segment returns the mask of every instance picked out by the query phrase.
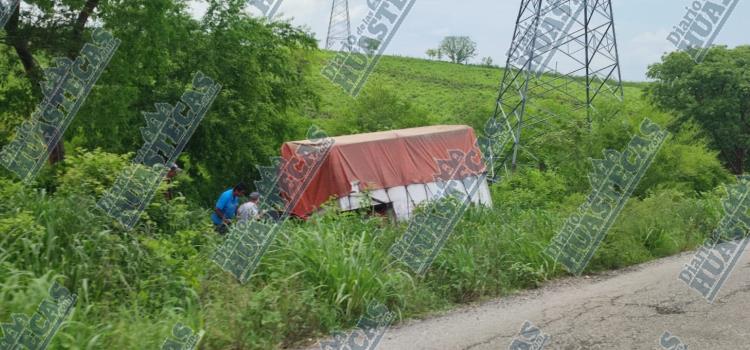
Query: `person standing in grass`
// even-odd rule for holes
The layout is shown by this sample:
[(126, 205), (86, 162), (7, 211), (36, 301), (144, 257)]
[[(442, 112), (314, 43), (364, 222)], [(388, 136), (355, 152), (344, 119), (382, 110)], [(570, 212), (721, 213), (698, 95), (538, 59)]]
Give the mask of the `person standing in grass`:
[(245, 195), (247, 191), (244, 183), (240, 183), (232, 188), (227, 190), (221, 194), (215, 206), (214, 211), (211, 216), (215, 229), (218, 233), (223, 235), (227, 232), (232, 219), (235, 217), (239, 201), (239, 198)]
[(256, 192), (252, 192), (249, 196), (249, 201), (240, 206), (238, 210), (238, 223), (245, 222), (251, 220), (256, 220), (260, 219), (260, 212), (258, 204), (260, 197), (260, 193)]
[(166, 175), (166, 183), (168, 184), (168, 188), (165, 193), (165, 199), (167, 200), (171, 200), (174, 196), (173, 190), (171, 185), (174, 179), (182, 169), (175, 163), (170, 163), (168, 172)]

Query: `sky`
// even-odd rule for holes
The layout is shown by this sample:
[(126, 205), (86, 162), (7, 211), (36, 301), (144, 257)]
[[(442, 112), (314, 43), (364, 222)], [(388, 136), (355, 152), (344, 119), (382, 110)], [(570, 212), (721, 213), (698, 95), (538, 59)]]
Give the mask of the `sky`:
[[(412, 9), (385, 51), (385, 55), (396, 55), (426, 58), (425, 51), (438, 46), (443, 37), (451, 35), (468, 36), (477, 43), (478, 55), (472, 61), (478, 63), (480, 58), (490, 56), (495, 64), (503, 65), (512, 37), (516, 18), (521, 0), (416, 0)], [(648, 64), (658, 62), (663, 53), (676, 50), (666, 39), (673, 26), (677, 25), (687, 12), (686, 8), (694, 1), (684, 0), (612, 0), (623, 81), (645, 81)], [(320, 42), (320, 46), (324, 45), (328, 26), (332, 0), (283, 0), (278, 13), (282, 19), (290, 19), (293, 24), (305, 27), (312, 31)], [(750, 32), (746, 23), (742, 24), (750, 12), (750, 0), (741, 0), (713, 43), (732, 47), (743, 44), (750, 44)], [(357, 27), (367, 13), (366, 0), (349, 0), (351, 23), (352, 28)], [(199, 17), (205, 10), (205, 4), (196, 0), (192, 8), (194, 16)], [(261, 16), (260, 11), (249, 5), (250, 13)]]

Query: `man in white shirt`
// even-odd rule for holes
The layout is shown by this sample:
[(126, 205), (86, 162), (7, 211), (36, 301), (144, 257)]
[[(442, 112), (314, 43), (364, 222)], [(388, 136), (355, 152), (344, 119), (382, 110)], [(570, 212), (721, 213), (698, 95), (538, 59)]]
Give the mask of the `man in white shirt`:
[(257, 220), (260, 218), (260, 214), (258, 206), (260, 195), (258, 192), (252, 192), (249, 196), (249, 201), (241, 205), (238, 209), (238, 222), (245, 222), (249, 220)]

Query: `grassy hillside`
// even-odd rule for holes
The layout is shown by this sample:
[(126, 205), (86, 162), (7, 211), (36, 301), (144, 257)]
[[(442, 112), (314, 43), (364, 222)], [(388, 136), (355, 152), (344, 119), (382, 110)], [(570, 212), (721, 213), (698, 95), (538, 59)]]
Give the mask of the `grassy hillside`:
[[(384, 56), (371, 76), (362, 92), (366, 94), (374, 88), (382, 87), (394, 90), (403, 98), (423, 107), (433, 116), (440, 120), (460, 119), (467, 107), (473, 110), (481, 109), (488, 111), (493, 105), (502, 72), (500, 69), (474, 66), (466, 66), (443, 62), (404, 57)], [(334, 115), (341, 112), (341, 108), (352, 100), (344, 91), (321, 76), (317, 80), (323, 99), (322, 110), (324, 115)], [(322, 67), (323, 62), (332, 56), (329, 52), (321, 55), (318, 67)]]
[[(356, 100), (318, 73), (312, 77), (321, 97), (319, 109), (307, 115), (333, 134), (353, 133), (434, 124), (466, 124), (472, 126), (479, 135), (483, 134), (485, 124), (493, 113), (498, 90), (504, 69), (403, 57), (384, 56)], [(590, 158), (600, 158), (604, 149), (623, 149), (645, 117), (665, 127), (669, 126), (674, 116), (656, 110), (644, 97), (643, 92), (646, 83), (624, 82), (624, 99), (621, 103), (613, 94), (603, 93), (594, 101), (593, 124), (588, 123), (585, 109), (577, 108), (569, 96), (556, 92), (532, 96), (527, 107), (527, 117), (540, 115), (540, 111), (555, 113), (558, 117), (523, 131), (522, 142), (524, 147), (520, 156), (521, 164), (537, 167), (541, 164), (557, 173), (571, 192), (586, 191), (591, 187), (581, 176), (590, 170)], [(711, 190), (717, 183), (715, 178), (725, 178), (726, 174), (695, 130), (683, 130), (668, 144), (653, 166), (658, 169), (645, 178), (636, 194), (643, 195), (648, 188), (667, 179), (652, 174), (669, 174), (679, 184), (689, 183), (700, 191)], [(681, 164), (690, 163), (709, 174), (702, 178), (694, 168), (688, 174), (673, 171)], [(315, 61), (313, 70), (316, 74), (332, 56), (332, 52), (322, 52)], [(569, 93), (583, 99), (586, 95), (580, 78), (577, 84), (569, 84)], [(546, 75), (539, 81), (550, 82), (553, 78)], [(695, 156), (701, 158), (700, 163), (690, 159)]]
[[(462, 65), (441, 61), (405, 57), (383, 56), (361, 92), (360, 96), (382, 89), (394, 92), (402, 99), (424, 110), (430, 117), (425, 123), (454, 123), (471, 124), (479, 133), (494, 110), (494, 106), (504, 69), (497, 67), (490, 67), (474, 65)], [(318, 117), (335, 119), (347, 113), (347, 108), (356, 101), (320, 74), (315, 74), (313, 78), (322, 98)], [(545, 95), (533, 97), (531, 109), (537, 104), (546, 108), (559, 110), (561, 116), (571, 116), (571, 112), (559, 109), (560, 104), (567, 104), (569, 100), (559, 94), (549, 93)], [(632, 83), (624, 82), (626, 100), (642, 102), (642, 83)], [(316, 58), (314, 72), (319, 72), (333, 53), (324, 51)], [(585, 89), (574, 89), (576, 95), (585, 97)], [(602, 95), (603, 103), (613, 103), (612, 99)], [(573, 113), (573, 117), (581, 117), (581, 113)], [(550, 77), (544, 77), (542, 81), (551, 81)]]

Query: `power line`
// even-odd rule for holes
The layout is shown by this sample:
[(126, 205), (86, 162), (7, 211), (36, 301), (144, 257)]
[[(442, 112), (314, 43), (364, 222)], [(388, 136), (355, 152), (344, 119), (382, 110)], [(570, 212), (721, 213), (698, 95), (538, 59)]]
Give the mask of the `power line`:
[(331, 48), (338, 43), (347, 41), (351, 34), (350, 23), (348, 0), (332, 0), (332, 7), (325, 49), (333, 49)]
[[(487, 125), (493, 127), (496, 133), (490, 137), (489, 155), (485, 155), (489, 162), (492, 178), (496, 179), (496, 171), (500, 168), (507, 168), (507, 162), (515, 171), (520, 153), (532, 154), (522, 147), (522, 131), (557, 117), (557, 114), (535, 105), (533, 114), (528, 111), (528, 103), (534, 97), (554, 95), (573, 102), (573, 111), (585, 108), (590, 123), (594, 100), (601, 95), (607, 94), (623, 101), (623, 91), (611, 0), (522, 0), (493, 116)], [(581, 88), (585, 89), (585, 98), (581, 97)]]

